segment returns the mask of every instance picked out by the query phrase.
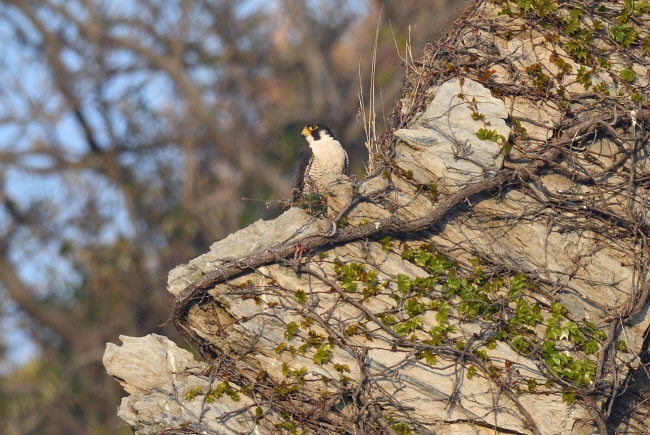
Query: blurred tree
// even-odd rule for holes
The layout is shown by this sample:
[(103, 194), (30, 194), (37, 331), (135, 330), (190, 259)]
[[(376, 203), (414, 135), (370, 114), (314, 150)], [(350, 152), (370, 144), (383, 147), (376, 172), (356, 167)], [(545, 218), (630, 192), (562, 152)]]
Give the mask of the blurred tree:
[[(211, 243), (254, 220), (279, 214), (277, 205), (267, 208), (263, 202), (241, 202), (242, 196), (271, 201), (289, 196), (291, 172), (302, 143), (299, 133), (301, 125), (312, 120), (327, 122), (350, 150), (356, 172), (360, 174), (365, 153), (363, 127), (357, 118), (359, 77), (368, 91), (375, 32), (379, 35), (378, 61), (379, 82), (386, 113), (391, 112), (401, 84), (399, 51), (431, 39), (453, 10), (454, 1), (359, 1), (145, 0), (123, 1), (95, 0), (3, 0), (0, 5), (0, 63), (3, 73), (0, 88), (0, 237), (0, 293), (4, 341), (19, 328), (40, 351), (29, 364), (6, 371), (0, 379), (0, 418), (5, 434), (41, 434), (130, 433), (115, 416), (120, 394), (117, 384), (106, 375), (100, 361), (106, 341), (118, 342), (118, 334), (140, 336), (154, 331), (177, 338), (172, 328), (157, 326), (167, 320), (169, 300), (164, 288), (168, 270), (206, 251)], [(0, 346), (0, 362), (6, 362), (6, 346)]]

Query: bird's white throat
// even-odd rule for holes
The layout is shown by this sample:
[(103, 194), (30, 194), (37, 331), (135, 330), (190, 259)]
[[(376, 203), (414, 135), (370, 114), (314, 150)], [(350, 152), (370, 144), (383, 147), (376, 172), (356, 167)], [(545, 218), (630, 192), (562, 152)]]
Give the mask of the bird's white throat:
[(311, 137), (307, 137), (308, 142), (316, 160), (329, 167), (334, 167), (338, 169), (339, 165), (342, 168), (346, 153), (339, 142), (330, 136), (323, 135), (319, 140), (315, 140)]

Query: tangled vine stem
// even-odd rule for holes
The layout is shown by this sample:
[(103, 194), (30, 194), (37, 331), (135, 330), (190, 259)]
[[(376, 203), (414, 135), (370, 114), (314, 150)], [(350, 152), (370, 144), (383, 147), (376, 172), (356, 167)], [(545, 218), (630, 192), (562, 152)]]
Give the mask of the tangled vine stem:
[(446, 214), (459, 204), (477, 194), (500, 188), (504, 188), (513, 183), (519, 178), (526, 179), (530, 176), (530, 172), (521, 172), (513, 170), (504, 170), (486, 180), (470, 184), (453, 193), (440, 202), (433, 211), (422, 217), (411, 220), (404, 220), (393, 218), (380, 219), (358, 227), (338, 229), (333, 235), (311, 235), (290, 244), (282, 244), (268, 249), (263, 252), (252, 254), (244, 258), (227, 261), (216, 269), (209, 272), (180, 292), (173, 302), (172, 317), (174, 324), (184, 337), (192, 342), (201, 343), (202, 339), (198, 335), (184, 327), (183, 323), (190, 306), (201, 299), (207, 291), (217, 284), (247, 271), (253, 271), (263, 265), (279, 261), (293, 255), (298, 242), (303, 250), (307, 251), (326, 246), (332, 246), (364, 239), (370, 237), (386, 234), (409, 234), (424, 230), (439, 222)]

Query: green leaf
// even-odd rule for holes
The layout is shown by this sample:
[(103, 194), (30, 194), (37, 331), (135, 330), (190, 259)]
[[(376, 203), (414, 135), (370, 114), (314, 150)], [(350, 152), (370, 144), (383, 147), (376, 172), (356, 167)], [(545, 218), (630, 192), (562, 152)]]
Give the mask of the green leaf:
[(556, 302), (552, 302), (550, 305), (550, 310), (554, 317), (558, 317), (562, 315), (566, 312), (566, 308), (561, 305), (561, 304)]
[(407, 275), (403, 274), (399, 274), (396, 276), (396, 280), (398, 288), (398, 292), (402, 294), (408, 293), (411, 289), (411, 284), (410, 279)]
[(497, 130), (492, 130), (484, 128), (480, 128), (475, 134), (476, 137), (481, 140), (487, 140), (491, 141), (496, 142), (501, 138), (503, 138), (504, 137), (500, 135)]
[(379, 242), (381, 244), (382, 248), (383, 251), (388, 252), (390, 251), (391, 247), (391, 237), (387, 235), (380, 239)]
[(521, 12), (526, 13), (531, 10), (532, 10), (533, 6), (533, 0), (514, 0), (515, 3), (521, 11)]
[(281, 372), (284, 377), (288, 377), (290, 374), (290, 368), (288, 364), (289, 363), (283, 362), (281, 368)]
[(449, 304), (445, 302), (441, 302), (438, 306), (437, 309), (438, 311), (435, 316), (436, 320), (437, 321), (439, 325), (443, 325), (448, 322), (449, 312), (450, 308), (451, 308)]
[(237, 402), (241, 399), (239, 395), (229, 384), (227, 380), (216, 385), (216, 387), (210, 390), (206, 395), (205, 399), (206, 403), (212, 403), (216, 400), (220, 398), (225, 394), (229, 396), (233, 401)]
[(357, 333), (358, 327), (359, 326), (355, 323), (351, 323), (346, 327), (345, 332), (344, 332), (346, 336), (351, 336)]
[(590, 354), (594, 354), (598, 351), (599, 347), (597, 342), (594, 340), (587, 340), (582, 346), (583, 351), (588, 355)]
[(334, 363), (334, 368), (337, 372), (341, 373), (346, 372), (350, 373), (350, 369), (348, 365), (346, 364), (340, 364), (336, 363), (335, 365)]
[(480, 121), (484, 120), (485, 116), (485, 115), (476, 111), (475, 111), (473, 112), (472, 112), (471, 116), (473, 120), (477, 121), (482, 120)]
[(532, 392), (536, 391), (537, 387), (537, 382), (535, 379), (529, 378), (527, 381), (528, 390)]
[(620, 71), (619, 75), (621, 79), (629, 83), (633, 82), (636, 77), (636, 73), (631, 69), (625, 69)]
[(484, 350), (474, 350), (474, 354), (481, 360), (485, 362), (488, 361), (488, 356), (486, 351)]
[(530, 351), (531, 345), (522, 335), (518, 335), (513, 338), (512, 343), (512, 347), (516, 350), (523, 353), (529, 353)]
[(418, 352), (415, 356), (419, 359), (424, 359), (425, 363), (428, 365), (433, 366), (436, 362), (437, 359), (435, 354), (430, 350), (423, 350), (425, 351)]
[(404, 303), (404, 307), (410, 317), (414, 317), (426, 311), (427, 307), (424, 303), (420, 302), (419, 298), (408, 298)]
[(290, 322), (287, 326), (285, 331), (284, 336), (287, 340), (289, 340), (294, 337), (297, 333), (299, 329), (298, 323), (294, 322)]
[(295, 294), (296, 300), (301, 304), (305, 304), (307, 301), (307, 296), (304, 290), (300, 289), (295, 292)]
[(526, 282), (526, 277), (522, 274), (517, 274), (510, 278), (509, 285), (508, 297), (516, 297), (524, 290)]
[(331, 350), (325, 345), (322, 345), (317, 348), (313, 358), (314, 363), (321, 365), (326, 363), (330, 361), (332, 354)]
[(571, 16), (562, 20), (564, 23), (563, 29), (564, 31), (567, 35), (571, 35), (578, 31), (580, 29), (580, 25), (578, 17)]
[(193, 399), (198, 395), (203, 394), (203, 392), (201, 388), (197, 386), (191, 389), (185, 393), (185, 399), (188, 401)]
[(407, 424), (403, 423), (396, 423), (398, 424), (393, 424), (390, 426), (393, 430), (393, 431), (399, 435), (410, 435), (413, 433), (411, 429)]
[(627, 26), (624, 24), (619, 24), (610, 28), (610, 35), (615, 42), (624, 47), (628, 48), (634, 43), (636, 39), (638, 34), (636, 30), (632, 27)]
[(401, 335), (405, 335), (413, 332), (422, 325), (422, 321), (420, 317), (416, 317), (403, 322), (396, 325), (393, 328), (396, 333)]
[(574, 403), (576, 399), (577, 395), (577, 394), (576, 390), (572, 389), (562, 394), (562, 401), (568, 405), (570, 405)]

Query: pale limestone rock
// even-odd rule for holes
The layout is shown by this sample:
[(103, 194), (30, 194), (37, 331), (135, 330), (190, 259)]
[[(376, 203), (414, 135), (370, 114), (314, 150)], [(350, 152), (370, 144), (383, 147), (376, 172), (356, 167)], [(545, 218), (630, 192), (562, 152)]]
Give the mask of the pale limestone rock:
[[(440, 178), (446, 186), (458, 186), (467, 182), (489, 177), (491, 172), (500, 169), (503, 161), (501, 146), (495, 141), (478, 139), (476, 133), (482, 128), (495, 131), (507, 141), (511, 130), (505, 123), (508, 112), (502, 100), (492, 97), (489, 90), (471, 79), (460, 80), (451, 79), (435, 90), (435, 98), (413, 128), (397, 130), (394, 134), (410, 147), (409, 151), (401, 147), (397, 147), (395, 160), (405, 169), (412, 172), (414, 180), (426, 185)], [(483, 116), (483, 119), (472, 119), (473, 114)]]
[[(208, 364), (196, 361), (190, 353), (182, 349), (165, 337), (153, 334), (140, 338), (121, 336), (122, 347), (108, 342), (103, 361), (108, 373), (116, 378), (130, 395), (122, 399), (117, 414), (139, 435), (155, 434), (184, 427), (203, 434), (223, 435), (240, 433), (253, 430), (261, 434), (269, 432), (255, 423), (255, 417), (251, 409), (254, 404), (247, 396), (242, 396), (240, 401), (236, 402), (226, 395), (210, 403), (205, 402), (206, 394), (221, 381), (203, 374)], [(186, 394), (194, 389), (203, 392), (188, 400)], [(221, 418), (230, 413), (229, 417)]]
[(170, 272), (168, 280), (168, 289), (172, 294), (177, 295), (188, 285), (193, 282), (205, 273), (218, 267), (226, 260), (237, 259), (255, 252), (271, 250), (276, 246), (283, 243), (290, 243), (304, 237), (329, 231), (330, 224), (326, 221), (317, 219), (296, 208), (291, 208), (276, 219), (267, 221), (259, 220), (241, 231), (213, 244), (209, 252), (198, 257), (186, 265), (181, 265), (175, 268)]

